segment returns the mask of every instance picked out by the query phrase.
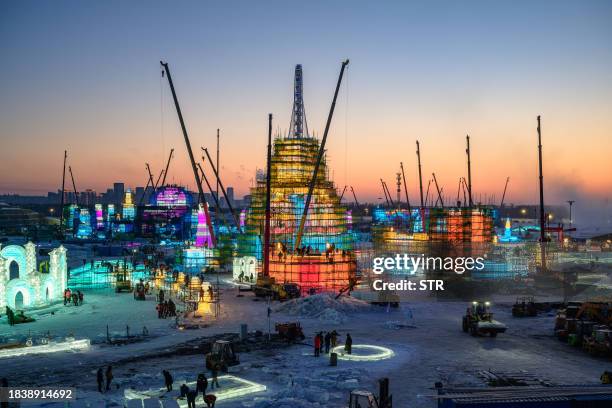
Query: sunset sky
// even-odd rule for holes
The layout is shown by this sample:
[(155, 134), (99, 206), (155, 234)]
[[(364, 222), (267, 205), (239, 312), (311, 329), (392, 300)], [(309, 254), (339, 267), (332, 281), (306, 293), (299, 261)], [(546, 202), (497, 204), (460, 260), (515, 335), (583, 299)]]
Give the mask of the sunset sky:
[(63, 150), (67, 149), (78, 187), (102, 192), (115, 181), (124, 181), (128, 186), (145, 185), (147, 161), (158, 174), (172, 146), (177, 150), (168, 179), (194, 188), (193, 177), (167, 82), (160, 75), (159, 59), (169, 62), (193, 146), (214, 148), (216, 128), (221, 128), (221, 173), (224, 184), (235, 186), (238, 197), (246, 193), (257, 168), (264, 167), (268, 112), (274, 113), (275, 127), (286, 133), (290, 119), (294, 65), (303, 63), (308, 127), (321, 136), (342, 59), (351, 58), (328, 140), (328, 156), (336, 185), (353, 184), (359, 200), (378, 201), (381, 176), (391, 186), (403, 160), (410, 192), (415, 202), (418, 194), (415, 140), (420, 139), (426, 181), (433, 171), (446, 192), (455, 197), (458, 177), (466, 175), (465, 134), (472, 139), (473, 183), (476, 196), (495, 195), (499, 202), (506, 177), (511, 177), (506, 202), (537, 202), (537, 115), (542, 115), (546, 201), (561, 203), (568, 199), (604, 201), (612, 198), (612, 1), (383, 2), (329, 1), (290, 2), (286, 1), (162, 1), (0, 1), (0, 193), (44, 194), (60, 187)]

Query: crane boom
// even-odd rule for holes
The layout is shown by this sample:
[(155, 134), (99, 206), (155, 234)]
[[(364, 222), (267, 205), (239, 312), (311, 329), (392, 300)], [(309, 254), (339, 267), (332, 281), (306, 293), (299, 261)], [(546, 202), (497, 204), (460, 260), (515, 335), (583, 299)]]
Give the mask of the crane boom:
[(264, 277), (269, 277), (270, 251), (270, 232), (271, 210), (271, 168), (272, 122), (272, 114), (269, 114), (268, 140), (267, 151), (266, 189), (266, 194), (264, 230), (264, 252), (263, 257), (264, 261), (262, 273)]
[(544, 201), (543, 178), (542, 148), (541, 137), (541, 119), (539, 114), (537, 117), (538, 149), (539, 167), (539, 190), (540, 212), (540, 236), (541, 258), (541, 266), (542, 272), (545, 272), (547, 267), (546, 264), (546, 248), (545, 243), (546, 239), (545, 234), (545, 214)]
[(225, 189), (218, 174), (218, 170), (215, 166), (208, 152), (207, 148), (202, 148), (206, 154), (212, 169), (216, 177), (217, 181), (226, 200), (228, 207), (233, 218), (236, 226), (239, 232), (243, 232), (240, 229), (240, 225), (239, 220), (234, 211)]
[(62, 232), (64, 216), (64, 210), (65, 188), (65, 183), (67, 152), (65, 149), (64, 154), (63, 164), (62, 185), (61, 193), (60, 206), (59, 210), (60, 212), (60, 225), (59, 227), (61, 236)]
[(400, 161), (400, 166), (403, 180), (404, 188), (404, 190), (407, 202), (408, 209), (409, 215), (411, 212), (411, 207), (409, 198), (408, 193), (406, 181), (405, 174), (402, 161), (401, 163)]
[(506, 193), (508, 185), (510, 178), (511, 177), (507, 177), (505, 185), (503, 192), (502, 199), (501, 198), (500, 208), (503, 207)]
[(469, 135), (466, 135), (466, 140), (467, 146), (466, 150), (467, 158), (467, 169), (468, 173), (467, 186), (469, 200), (469, 204), (470, 208), (473, 207), (472, 185), (471, 170), (470, 144), (470, 139)]
[(353, 186), (349, 187), (351, 188), (351, 191), (355, 201), (356, 206), (360, 205), (359, 204), (353, 188)]
[(298, 229), (294, 249), (296, 249), (300, 246), (306, 220), (319, 169), (325, 150), (325, 146), (334, 111), (337, 98), (345, 69), (349, 62), (347, 58), (342, 64), (334, 95), (328, 116), (323, 136), (314, 169), (312, 178), (309, 185), (308, 194), (305, 201), (305, 204)]
[[(191, 163), (194, 176), (199, 195), (199, 200), (203, 203), (205, 214), (208, 220), (210, 220), (210, 218), (201, 182), (197, 169), (187, 131), (182, 114), (179, 103), (172, 80), (168, 64), (160, 61), (160, 63), (164, 69), (172, 94), (175, 106), (181, 127), (187, 149)], [(213, 247), (216, 246), (216, 239), (211, 221), (208, 225), (210, 235)]]
[(69, 171), (71, 178), (74, 192), (75, 196), (75, 201), (77, 206), (79, 206), (78, 195), (75, 182), (71, 168), (71, 166), (69, 166)]
[[(439, 201), (440, 201), (442, 209), (444, 206), (444, 204), (442, 196), (441, 191), (437, 182), (437, 180), (435, 174), (436, 173), (432, 173), (433, 179), (437, 190), (438, 196)], [(436, 202), (437, 204), (437, 201)]]
[(170, 163), (171, 160), (173, 156), (174, 148), (172, 148), (169, 155), (164, 172), (164, 175), (162, 181), (161, 186), (165, 186), (166, 184), (166, 178), (167, 176)]

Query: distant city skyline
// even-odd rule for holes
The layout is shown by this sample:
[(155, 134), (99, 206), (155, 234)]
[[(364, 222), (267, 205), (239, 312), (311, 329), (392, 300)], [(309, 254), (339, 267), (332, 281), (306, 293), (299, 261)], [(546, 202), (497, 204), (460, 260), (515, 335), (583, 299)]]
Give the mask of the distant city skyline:
[(290, 122), (294, 65), (303, 63), (308, 127), (321, 136), (342, 58), (351, 59), (329, 135), (328, 154), (331, 176), (341, 191), (345, 184), (353, 185), (360, 201), (381, 202), (380, 177), (392, 188), (400, 161), (404, 163), (412, 201), (419, 195), (414, 140), (421, 140), (425, 182), (434, 171), (445, 192), (453, 197), (458, 178), (466, 175), (464, 135), (471, 134), (474, 195), (501, 198), (506, 177), (510, 177), (506, 203), (537, 203), (537, 152), (536, 115), (542, 115), (546, 203), (555, 204), (576, 199), (576, 211), (588, 211), (596, 218), (609, 212), (612, 189), (612, 118), (609, 113), (612, 102), (612, 82), (609, 69), (612, 64), (612, 3), (603, 1), (573, 1), (432, 3), (339, 1), (290, 4), (283, 2), (151, 2), (5, 1), (0, 4), (0, 48), (4, 59), (0, 87), (0, 193), (41, 194), (60, 189), (63, 151), (67, 149), (78, 188), (102, 192), (116, 179), (130, 186), (144, 186), (147, 176), (144, 162), (149, 162), (155, 175), (164, 167), (170, 147), (176, 150), (167, 181), (196, 189), (167, 83), (160, 76), (159, 59), (169, 62), (196, 156), (203, 145), (214, 151), (217, 127), (221, 129), (221, 176), (225, 184), (235, 186), (238, 198), (248, 193), (257, 168), (265, 167), (267, 113), (273, 112), (275, 132), (285, 133)]

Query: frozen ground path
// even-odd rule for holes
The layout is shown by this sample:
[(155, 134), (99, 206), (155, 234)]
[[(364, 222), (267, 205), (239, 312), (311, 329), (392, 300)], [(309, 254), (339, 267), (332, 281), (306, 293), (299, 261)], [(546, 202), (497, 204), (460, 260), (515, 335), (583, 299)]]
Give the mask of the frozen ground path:
[[(402, 306), (399, 310), (379, 308), (350, 315), (343, 323), (327, 322), (320, 319), (301, 319), (307, 338), (304, 343), (312, 343), (312, 336), (316, 331), (336, 329), (343, 336), (350, 331), (355, 344), (374, 344), (391, 348), (397, 354), (391, 359), (374, 362), (355, 362), (339, 361), (338, 367), (329, 367), (326, 357), (313, 358), (310, 345), (297, 345), (278, 350), (242, 353), (240, 365), (235, 370), (235, 375), (267, 385), (268, 390), (256, 396), (219, 403), (219, 407), (340, 407), (345, 402), (350, 390), (358, 388), (376, 391), (378, 377), (387, 376), (391, 378), (391, 391), (398, 406), (421, 407), (435, 407), (434, 401), (422, 395), (431, 394), (431, 388), (436, 381), (464, 384), (482, 384), (475, 375), (478, 370), (523, 370), (558, 383), (596, 383), (604, 369), (611, 369), (608, 361), (592, 358), (580, 351), (556, 340), (552, 335), (554, 316), (521, 319), (511, 318), (509, 305), (494, 305), (497, 319), (509, 325), (508, 331), (494, 339), (486, 337), (475, 338), (461, 331), (461, 317), (467, 305), (463, 302), (435, 302), (423, 299)], [(107, 323), (116, 334), (124, 333), (126, 322), (136, 333), (146, 325), (152, 337), (147, 341), (124, 346), (109, 346), (95, 343), (89, 352), (40, 355), (0, 360), (0, 376), (7, 376), (14, 385), (60, 385), (77, 387), (81, 406), (86, 402), (122, 405), (124, 388), (131, 387), (141, 390), (160, 387), (162, 383), (161, 369), (169, 369), (177, 381), (183, 378), (192, 381), (197, 373), (203, 370), (204, 357), (179, 355), (159, 358), (158, 353), (172, 351), (178, 345), (197, 338), (225, 332), (238, 332), (241, 323), (247, 323), (250, 330), (268, 331), (267, 303), (254, 301), (250, 293), (238, 298), (236, 288), (227, 287), (223, 293), (224, 304), (221, 318), (217, 321), (202, 320), (211, 324), (207, 328), (179, 331), (172, 327), (174, 321), (157, 319), (153, 301), (138, 302), (129, 294), (116, 295), (111, 292), (86, 293), (86, 304), (80, 307), (57, 307), (55, 315), (40, 315), (35, 323), (10, 327), (2, 320), (0, 334), (6, 337), (17, 337), (49, 331), (54, 335), (64, 336), (72, 331), (77, 338), (87, 337), (95, 341), (105, 338)], [(95, 389), (95, 369), (109, 363), (114, 365), (115, 378), (121, 387), (101, 396)], [(295, 316), (273, 313), (271, 323), (297, 320)], [(414, 324), (414, 328), (393, 329), (390, 320)]]

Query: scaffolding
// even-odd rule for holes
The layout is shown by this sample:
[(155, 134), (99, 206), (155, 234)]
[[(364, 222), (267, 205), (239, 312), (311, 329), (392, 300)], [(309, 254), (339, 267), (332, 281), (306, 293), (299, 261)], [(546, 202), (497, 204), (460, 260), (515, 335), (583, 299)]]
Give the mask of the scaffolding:
[[(278, 282), (291, 282), (300, 284), (302, 289), (335, 290), (346, 286), (349, 280), (356, 272), (356, 264), (354, 252), (355, 235), (352, 231), (350, 212), (341, 204), (334, 183), (328, 179), (328, 170), (325, 157), (321, 163), (305, 225), (301, 248), (293, 251), (303, 210), (310, 180), (314, 170), (319, 144), (318, 139), (311, 137), (286, 137), (276, 136), (274, 143), (274, 148), (271, 160), (271, 211), (270, 230), (271, 238), (270, 275)], [(251, 192), (252, 200), (245, 219), (245, 234), (239, 238), (238, 256), (255, 256), (260, 262), (263, 254), (263, 247), (261, 239), (265, 217), (265, 176), (260, 173)]]

